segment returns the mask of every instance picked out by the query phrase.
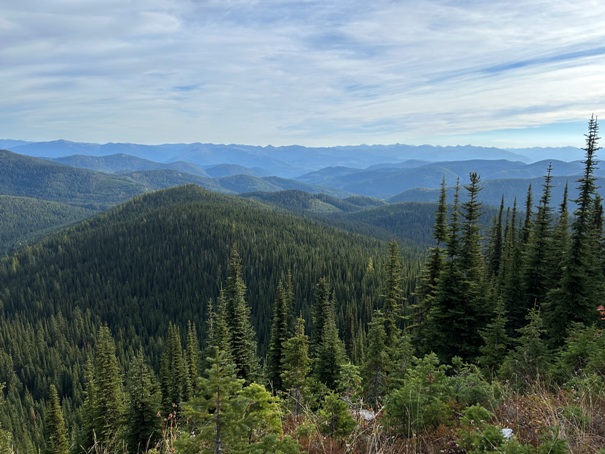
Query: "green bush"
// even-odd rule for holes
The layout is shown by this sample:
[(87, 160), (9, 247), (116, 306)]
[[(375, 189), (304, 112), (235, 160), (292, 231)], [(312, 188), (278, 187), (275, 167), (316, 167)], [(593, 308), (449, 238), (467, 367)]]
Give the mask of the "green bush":
[(440, 365), (437, 356), (432, 353), (420, 359), (414, 358), (415, 366), (408, 370), (404, 381), (404, 385), (387, 396), (385, 408), (389, 427), (395, 432), (406, 436), (410, 436), (420, 431), (443, 424), (450, 424), (453, 419), (453, 411), (449, 403), (453, 395), (452, 381), (446, 374), (448, 366)]

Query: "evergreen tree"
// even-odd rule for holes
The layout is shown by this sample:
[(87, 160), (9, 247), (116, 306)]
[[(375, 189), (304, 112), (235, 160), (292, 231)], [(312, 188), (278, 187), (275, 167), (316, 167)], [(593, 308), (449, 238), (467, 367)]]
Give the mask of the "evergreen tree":
[(311, 369), (311, 362), (308, 354), (309, 350), (309, 345), (308, 338), (305, 334), (304, 325), (304, 318), (300, 317), (296, 320), (294, 335), (287, 340), (284, 345), (282, 365), (283, 365), (281, 376), (284, 388), (295, 402), (295, 407), (294, 414), (298, 415), (301, 411), (307, 389), (308, 376)]
[(522, 262), (522, 247), (521, 234), (517, 229), (517, 217), (516, 200), (515, 200), (510, 218), (507, 219), (504, 244), (503, 257), (500, 273), (498, 281), (499, 282), (500, 296), (503, 301), (508, 320), (508, 335), (514, 335), (517, 329), (522, 327), (525, 323), (526, 312), (527, 313), (524, 296), (520, 283), (522, 280), (522, 270), (520, 265)]
[(390, 363), (391, 359), (388, 353), (386, 332), (384, 325), (384, 317), (381, 311), (375, 311), (369, 326), (367, 341), (366, 356), (362, 368), (363, 389), (366, 401), (370, 403), (376, 412), (381, 406), (382, 398), (386, 395), (388, 388), (389, 372), (393, 367)]
[(298, 444), (289, 437), (282, 438), (281, 416), (277, 398), (273, 397), (263, 386), (256, 383), (243, 387), (244, 379), (238, 379), (235, 366), (224, 353), (215, 348), (215, 358), (208, 358), (209, 367), (200, 381), (199, 394), (184, 406), (184, 412), (187, 417), (188, 430), (176, 443), (179, 452), (187, 454), (209, 453), (246, 452), (254, 453), (269, 452), (292, 454), (300, 452)]
[(45, 439), (46, 443), (45, 452), (48, 454), (69, 454), (69, 445), (68, 434), (64, 418), (63, 411), (61, 407), (58, 394), (55, 386), (51, 383), (50, 388), (50, 398), (49, 407), (45, 419)]
[(187, 365), (182, 346), (180, 332), (177, 326), (170, 322), (168, 330), (168, 334), (165, 348), (161, 358), (160, 367), (160, 376), (162, 399), (162, 409), (165, 417), (171, 414), (179, 415), (181, 404), (191, 393), (191, 385)]
[(124, 396), (121, 372), (117, 361), (115, 344), (108, 327), (104, 325), (99, 329), (97, 342), (94, 353), (94, 376), (92, 385), (94, 389), (94, 396), (92, 408), (92, 419), (97, 445), (103, 449), (111, 451), (122, 443), (124, 424)]
[(231, 352), (230, 335), (226, 320), (226, 305), (225, 292), (221, 288), (216, 307), (211, 299), (208, 304), (208, 318), (206, 322), (206, 337), (205, 358), (212, 357), (216, 348), (231, 358)]
[(190, 392), (185, 397), (186, 400), (192, 398), (197, 385), (197, 380), (200, 374), (200, 355), (201, 355), (196, 327), (191, 321), (188, 321), (187, 339), (186, 348), (186, 362), (188, 377), (188, 382), (191, 386)]
[(481, 354), (478, 358), (478, 363), (489, 371), (493, 377), (504, 360), (509, 350), (511, 340), (507, 333), (507, 320), (503, 301), (498, 298), (493, 318), (486, 328), (480, 332), (484, 342), (483, 346), (480, 349)]
[(502, 227), (504, 208), (504, 197), (502, 197), (500, 207), (497, 215), (494, 219), (489, 241), (488, 255), (487, 259), (488, 273), (489, 278), (494, 279), (499, 275), (503, 251), (503, 239)]
[(535, 218), (531, 225), (525, 251), (523, 264), (524, 276), (523, 286), (526, 300), (526, 305), (527, 311), (533, 306), (541, 304), (546, 296), (548, 289), (550, 271), (553, 266), (547, 261), (550, 256), (550, 250), (552, 246), (552, 216), (550, 202), (552, 183), (552, 164), (549, 164), (543, 187), (543, 193), (536, 214)]
[[(552, 246), (548, 251), (549, 255), (546, 262), (550, 265), (547, 286), (550, 290), (557, 287), (562, 279), (564, 264), (566, 260), (566, 256), (569, 249), (569, 217), (567, 205), (568, 203), (568, 184), (566, 183), (564, 189), (563, 198), (559, 208), (558, 217), (553, 230), (552, 237)], [(547, 291), (547, 301), (549, 296)]]
[(200, 379), (199, 394), (183, 406), (183, 410), (188, 422), (191, 435), (181, 438), (177, 444), (180, 448), (179, 452), (190, 453), (217, 453), (230, 452), (233, 448), (238, 446), (238, 442), (241, 438), (241, 431), (242, 427), (237, 424), (239, 417), (243, 411), (243, 403), (239, 396), (243, 387), (244, 380), (237, 378), (236, 367), (221, 350), (215, 347), (214, 357), (208, 358), (209, 367), (205, 372), (205, 376)]
[(235, 247), (233, 246), (230, 259), (225, 294), (225, 320), (228, 330), (231, 349), (231, 355), (236, 366), (238, 377), (243, 379), (248, 383), (252, 382), (258, 375), (258, 361), (256, 355), (256, 348), (255, 333), (250, 320), (250, 308), (245, 299), (246, 286), (243, 280), (243, 273), (241, 259)]
[(444, 247), (448, 240), (447, 212), (446, 195), (446, 182), (444, 177), (442, 181), (438, 206), (435, 216), (435, 221), (433, 231), (433, 237), (436, 243), (435, 246), (429, 249), (429, 257), (422, 271), (419, 284), (414, 294), (417, 300), (415, 311), (415, 326), (412, 327), (416, 340), (416, 344), (422, 344), (422, 340), (424, 336), (423, 329), (427, 316), (431, 309), (437, 291), (439, 278), (444, 269), (445, 263), (445, 252)]
[(327, 279), (323, 276), (315, 286), (313, 294), (312, 310), (312, 326), (310, 340), (310, 346), (311, 354), (314, 356), (321, 342), (325, 326), (327, 322), (326, 317), (332, 312), (331, 291), (330, 286)]
[(351, 433), (357, 424), (350, 414), (348, 406), (336, 393), (331, 392), (326, 395), (322, 401), (319, 413), (320, 429), (324, 434), (331, 436), (345, 436)]
[(292, 304), (293, 302), (291, 297), (285, 289), (291, 286), (291, 282), (284, 287), (281, 280), (278, 285), (276, 301), (274, 307), (271, 334), (267, 357), (266, 374), (274, 392), (283, 390), (281, 375), (283, 367), (284, 345), (289, 337), (290, 332)]
[(525, 206), (525, 217), (521, 233), (521, 240), (523, 245), (527, 244), (531, 230), (533, 214), (533, 199), (532, 184), (530, 183), (528, 187)]
[(334, 295), (330, 290), (330, 286), (328, 282), (325, 278), (321, 278), (314, 290), (314, 295), (312, 311), (313, 315), (313, 327), (311, 340), (312, 354), (314, 369), (314, 375), (317, 380), (325, 385), (330, 389), (335, 389), (340, 371), (340, 365), (343, 364), (346, 356), (344, 345), (340, 339), (336, 322), (336, 316)]
[(129, 452), (146, 452), (156, 444), (160, 437), (162, 420), (160, 416), (161, 394), (156, 378), (145, 360), (141, 350), (133, 360), (129, 370), (127, 390), (129, 398), (126, 419), (126, 438), (129, 448)]
[(499, 371), (499, 375), (504, 378), (523, 387), (535, 384), (538, 379), (544, 380), (547, 379), (551, 362), (551, 355), (544, 338), (545, 331), (539, 309), (537, 307), (530, 310), (527, 316), (528, 324), (518, 330), (520, 335), (516, 341), (517, 345), (514, 350), (507, 355)]
[(402, 304), (405, 300), (403, 286), (402, 267), (398, 244), (394, 239), (389, 242), (388, 248), (384, 289), (382, 295), (384, 302), (382, 310), (384, 314), (385, 331), (387, 338), (387, 346), (391, 347), (396, 343), (400, 333), (398, 322), (403, 316)]
[(77, 446), (87, 449), (93, 446), (95, 442), (95, 419), (94, 409), (96, 397), (95, 394), (95, 385), (94, 366), (92, 357), (89, 357), (84, 368), (84, 380), (85, 384), (84, 393), (84, 399), (82, 407), (82, 425), (78, 434)]
[(600, 241), (595, 245), (595, 238), (602, 238), (602, 231), (596, 231), (594, 219), (595, 207), (596, 179), (594, 173), (596, 166), (596, 154), (599, 137), (597, 121), (593, 116), (589, 122), (585, 149), (586, 157), (583, 162), (585, 167), (583, 175), (578, 181), (579, 196), (575, 201), (577, 205), (574, 215), (570, 245), (560, 286), (549, 294), (549, 298), (544, 317), (551, 345), (561, 346), (567, 336), (567, 330), (574, 321), (588, 325), (596, 321), (598, 313), (596, 309), (603, 300), (603, 271), (600, 265)]
[(439, 281), (439, 286), (430, 318), (427, 336), (430, 340), (429, 348), (436, 353), (445, 362), (450, 361), (455, 356), (459, 356), (469, 361), (477, 357), (481, 343), (480, 330), (485, 327), (487, 316), (486, 303), (487, 291), (485, 286), (483, 257), (481, 251), (481, 238), (479, 220), (481, 213), (481, 203), (477, 200), (480, 189), (479, 175), (473, 172), (470, 176), (470, 184), (465, 186), (469, 198), (462, 206), (463, 225), (459, 226), (458, 215), (458, 197), (456, 193), (450, 229), (446, 265)]

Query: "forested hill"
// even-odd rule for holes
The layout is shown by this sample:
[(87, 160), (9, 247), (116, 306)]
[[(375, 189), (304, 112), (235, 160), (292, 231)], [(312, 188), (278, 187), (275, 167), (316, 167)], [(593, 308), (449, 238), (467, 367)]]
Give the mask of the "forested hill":
[[(40, 413), (51, 382), (55, 384), (67, 407), (77, 408), (83, 400), (83, 367), (93, 342), (93, 336), (100, 324), (106, 323), (116, 338), (121, 363), (125, 365), (142, 345), (151, 363), (157, 368), (169, 322), (173, 322), (184, 331), (189, 320), (196, 325), (203, 342), (207, 304), (210, 298), (216, 298), (225, 283), (230, 251), (235, 244), (242, 258), (244, 280), (262, 355), (266, 348), (277, 282), (291, 270), (295, 297), (294, 311), (310, 319), (309, 307), (314, 286), (322, 276), (329, 280), (335, 292), (339, 326), (355, 321), (346, 341), (350, 346), (355, 330), (368, 322), (380, 291), (378, 285), (386, 244), (272, 209), (257, 202), (211, 192), (190, 185), (143, 195), (2, 260), (0, 268), (0, 294), (2, 313), (0, 323), (0, 382), (5, 382), (10, 412), (5, 412), (1, 426), (12, 431), (19, 446), (40, 445), (28, 415)], [(408, 256), (405, 264), (407, 277), (415, 275), (419, 260)], [(410, 279), (406, 283), (408, 291), (416, 284)], [(74, 425), (75, 413), (68, 412)]]
[(93, 209), (104, 209), (118, 202), (126, 200), (146, 190), (144, 186), (122, 176), (105, 174), (88, 170), (74, 168), (40, 159), (23, 156), (4, 150), (0, 150), (0, 194), (50, 200)]

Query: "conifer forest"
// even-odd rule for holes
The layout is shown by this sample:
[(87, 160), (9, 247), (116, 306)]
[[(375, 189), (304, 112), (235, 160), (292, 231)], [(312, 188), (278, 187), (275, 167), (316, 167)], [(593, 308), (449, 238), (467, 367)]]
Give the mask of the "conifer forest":
[(437, 201), (417, 205), (416, 214), (432, 221), (427, 231), (417, 231), (405, 217), (374, 232), (365, 224), (302, 215), (263, 200), (216, 193), (192, 184), (144, 193), (5, 254), (0, 261), (0, 453), (96, 454), (293, 453), (605, 453), (605, 240), (603, 202), (597, 190), (598, 123), (594, 117), (587, 123), (582, 174), (568, 181), (561, 199), (554, 199), (552, 167), (546, 166), (538, 199), (529, 186), (526, 199), (492, 208), (481, 202), (482, 176), (474, 171), (448, 191), (444, 177)]

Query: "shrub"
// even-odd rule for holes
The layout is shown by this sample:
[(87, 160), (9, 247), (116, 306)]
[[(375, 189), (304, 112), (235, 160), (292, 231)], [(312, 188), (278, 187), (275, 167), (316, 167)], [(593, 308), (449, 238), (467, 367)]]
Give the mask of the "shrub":
[(446, 374), (447, 366), (439, 365), (439, 361), (436, 355), (432, 353), (421, 359), (414, 358), (415, 365), (407, 371), (403, 387), (394, 391), (387, 396), (385, 408), (389, 427), (395, 432), (406, 436), (410, 436), (422, 430), (435, 427), (441, 424), (448, 424), (452, 422), (454, 412), (448, 402), (452, 399), (453, 391), (450, 378)]

